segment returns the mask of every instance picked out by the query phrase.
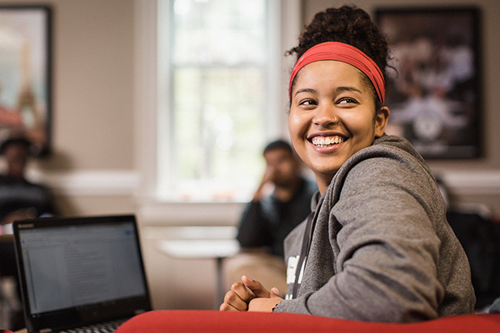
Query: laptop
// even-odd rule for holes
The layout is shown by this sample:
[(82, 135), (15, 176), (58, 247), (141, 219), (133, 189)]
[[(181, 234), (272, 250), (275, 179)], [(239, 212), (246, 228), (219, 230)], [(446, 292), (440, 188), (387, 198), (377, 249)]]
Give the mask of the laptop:
[(54, 217), (15, 221), (13, 227), (16, 255), (27, 332), (58, 332), (108, 323), (114, 323), (114, 329), (122, 322), (140, 313), (151, 310), (151, 304), (141, 252), (136, 221), (134, 215), (120, 215), (67, 218), (58, 218)]

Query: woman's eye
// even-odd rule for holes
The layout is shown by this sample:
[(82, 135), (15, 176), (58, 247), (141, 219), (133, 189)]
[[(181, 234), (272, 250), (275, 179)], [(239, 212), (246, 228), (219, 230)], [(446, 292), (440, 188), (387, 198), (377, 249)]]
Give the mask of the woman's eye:
[(339, 102), (336, 103), (341, 104), (355, 104), (359, 103), (353, 98), (348, 97), (344, 97), (337, 101)]
[(308, 99), (308, 100), (301, 101), (300, 104), (301, 105), (309, 106), (310, 105), (314, 105), (316, 104), (314, 100), (312, 100)]

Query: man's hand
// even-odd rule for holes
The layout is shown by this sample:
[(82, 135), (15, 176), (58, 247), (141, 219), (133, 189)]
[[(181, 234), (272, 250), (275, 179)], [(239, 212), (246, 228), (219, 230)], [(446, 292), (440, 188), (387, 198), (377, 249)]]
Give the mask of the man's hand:
[(253, 201), (256, 202), (260, 201), (260, 200), (270, 192), (270, 187), (272, 188), (274, 185), (273, 180), (275, 176), (276, 170), (273, 166), (267, 165), (264, 173), (260, 183), (257, 189), (254, 194)]

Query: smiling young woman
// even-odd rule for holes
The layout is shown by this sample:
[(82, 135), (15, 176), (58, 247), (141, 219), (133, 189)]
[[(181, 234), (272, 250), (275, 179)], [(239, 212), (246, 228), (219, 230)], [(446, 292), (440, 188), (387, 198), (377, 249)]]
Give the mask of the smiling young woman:
[(314, 171), (321, 194), (326, 189), (337, 171), (354, 153), (371, 145), (374, 139), (383, 135), (389, 115), (388, 107), (383, 107), (376, 112), (372, 90), (362, 78), (362, 73), (353, 66), (339, 61), (321, 61), (311, 63), (302, 68), (297, 76), (292, 93), (289, 121), (289, 129), (292, 142), (299, 156)]
[(285, 255), (288, 265), (287, 276), (288, 290), (286, 299), (280, 299), (276, 290), (269, 291), (258, 282), (244, 276), (227, 294), (220, 310), (293, 312), (356, 320), (386, 322), (413, 322), (473, 312), (475, 300), (467, 257), (446, 219), (446, 206), (429, 167), (406, 139), (384, 134), (390, 112), (384, 105), (385, 89), (385, 73), (388, 56), (387, 42), (367, 13), (355, 7), (344, 6), (318, 13), (300, 37), (298, 46), (289, 52), (297, 54), (298, 58), (291, 75), (289, 88), (290, 100), (289, 131), (293, 145), (299, 156), (314, 171), (320, 192), (313, 197), (313, 213), (290, 233), (285, 240)]

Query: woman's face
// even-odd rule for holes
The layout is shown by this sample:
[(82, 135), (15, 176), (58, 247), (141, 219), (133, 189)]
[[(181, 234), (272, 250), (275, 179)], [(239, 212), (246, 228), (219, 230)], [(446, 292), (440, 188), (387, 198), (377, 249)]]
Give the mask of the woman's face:
[(309, 64), (302, 68), (296, 77), (291, 97), (291, 105), (289, 117), (289, 131), (294, 148), (300, 157), (312, 170), (315, 174), (320, 192), (323, 193), (337, 171), (345, 161), (358, 151), (371, 145), (375, 137), (383, 136), (389, 115), (389, 110), (385, 106), (376, 115), (373, 91), (362, 78), (362, 73), (356, 68), (346, 63), (335, 61), (317, 61)]

